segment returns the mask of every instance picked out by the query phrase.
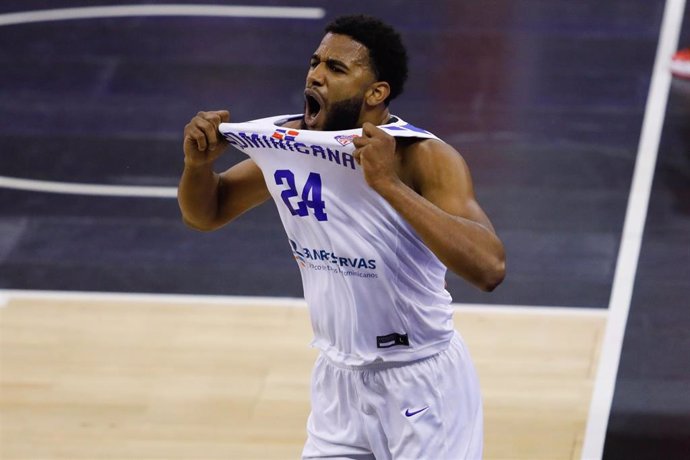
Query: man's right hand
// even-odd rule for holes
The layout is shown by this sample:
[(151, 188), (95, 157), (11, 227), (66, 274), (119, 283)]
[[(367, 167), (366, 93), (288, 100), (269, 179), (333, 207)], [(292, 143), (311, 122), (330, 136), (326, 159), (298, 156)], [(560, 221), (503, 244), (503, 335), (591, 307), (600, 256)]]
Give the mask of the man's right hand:
[(212, 164), (227, 148), (228, 143), (220, 134), (218, 130), (219, 124), (223, 122), (229, 122), (230, 118), (229, 112), (225, 110), (217, 111), (200, 112), (185, 126), (183, 146), (185, 157), (185, 164), (188, 166), (200, 166)]

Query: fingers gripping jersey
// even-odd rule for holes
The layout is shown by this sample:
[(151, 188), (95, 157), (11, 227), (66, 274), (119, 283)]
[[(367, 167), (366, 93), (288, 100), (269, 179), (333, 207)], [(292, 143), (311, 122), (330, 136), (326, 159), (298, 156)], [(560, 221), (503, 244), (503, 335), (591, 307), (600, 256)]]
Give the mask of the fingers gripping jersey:
[[(318, 131), (281, 128), (288, 120), (301, 119), (301, 115), (285, 115), (241, 123), (221, 123), (219, 130), (232, 145), (246, 154), (259, 166), (278, 210), (294, 256), (301, 273), (305, 298), (309, 307), (314, 336), (313, 344), (335, 362), (351, 366), (361, 366), (379, 362), (405, 362), (423, 358), (445, 349), (453, 334), (451, 299), (445, 287), (446, 268), (424, 244), (405, 220), (365, 182), (361, 167), (354, 161), (352, 138), (361, 135), (361, 129), (341, 131)], [(378, 127), (395, 137), (438, 138), (395, 117), (394, 122)]]

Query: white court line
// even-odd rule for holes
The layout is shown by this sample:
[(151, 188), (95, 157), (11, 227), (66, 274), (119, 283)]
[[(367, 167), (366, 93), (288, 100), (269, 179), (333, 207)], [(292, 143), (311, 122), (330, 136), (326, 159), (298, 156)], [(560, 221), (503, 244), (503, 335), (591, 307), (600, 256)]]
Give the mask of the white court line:
[[(185, 304), (190, 303), (202, 305), (290, 307), (303, 308), (307, 307), (306, 301), (302, 298), (254, 296), (237, 296), (178, 294), (126, 293), (71, 291), (14, 290), (0, 290), (0, 299), (10, 300), (14, 298), (18, 299), (79, 300), (110, 301), (128, 301), (175, 304)], [(454, 303), (452, 307), (461, 312), (478, 312), (516, 314), (539, 314), (559, 316), (607, 316), (607, 310), (602, 308), (575, 308), (569, 307), (504, 305), (486, 304), (470, 304)]]
[(228, 17), (263, 18), (310, 19), (322, 19), (325, 15), (324, 8), (294, 7), (208, 5), (160, 4), (158, 5), (127, 5), (88, 7), (68, 8), (28, 11), (0, 14), (0, 26), (39, 22), (94, 18), (106, 18), (136, 16), (205, 16)]
[(590, 408), (582, 453), (582, 458), (588, 460), (600, 459), (602, 456), (625, 331), (632, 295), (658, 151), (671, 79), (668, 63), (677, 47), (686, 0), (667, 0), (663, 18), (638, 150), (611, 294), (609, 305), (609, 314)]
[[(77, 19), (106, 18), (134, 16), (201, 16), (226, 17), (296, 19), (321, 19), (326, 16), (324, 8), (251, 6), (161, 4), (159, 5), (128, 5), (51, 9), (0, 14), (0, 26), (4, 26), (39, 22)], [(177, 189), (173, 187), (108, 185), (104, 184), (79, 184), (0, 176), (0, 188), (6, 188), (39, 192), (107, 196), (122, 196), (152, 198), (176, 198)]]
[(38, 192), (87, 195), (100, 196), (121, 196), (155, 198), (175, 198), (177, 195), (177, 187), (141, 186), (108, 185), (100, 184), (72, 183), (16, 178), (4, 176), (0, 176), (0, 188), (5, 188)]

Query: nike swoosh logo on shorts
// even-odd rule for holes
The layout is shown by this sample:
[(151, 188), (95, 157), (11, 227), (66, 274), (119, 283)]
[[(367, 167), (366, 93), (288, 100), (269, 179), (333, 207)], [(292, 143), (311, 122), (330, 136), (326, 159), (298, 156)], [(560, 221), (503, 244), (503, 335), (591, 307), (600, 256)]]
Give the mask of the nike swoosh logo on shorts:
[(428, 409), (430, 407), (428, 406), (425, 407), (415, 411), (410, 411), (410, 409), (406, 409), (405, 414), (406, 417), (411, 417), (424, 411)]

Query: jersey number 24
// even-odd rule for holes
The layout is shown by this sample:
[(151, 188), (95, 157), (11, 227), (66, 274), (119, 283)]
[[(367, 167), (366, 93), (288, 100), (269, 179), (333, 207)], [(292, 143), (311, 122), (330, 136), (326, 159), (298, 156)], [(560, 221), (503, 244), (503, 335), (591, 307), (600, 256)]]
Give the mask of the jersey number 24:
[[(284, 169), (275, 171), (274, 176), (277, 185), (288, 185), (281, 193), (281, 198), (293, 216), (297, 216), (304, 217), (309, 215), (309, 208), (318, 221), (327, 221), (327, 216), (325, 209), (325, 203), (322, 199), (321, 191), (322, 187), (321, 177), (318, 173), (310, 172), (306, 182), (300, 194), (296, 186), (294, 173), (289, 170)], [(301, 200), (295, 200), (294, 197), (301, 197)]]

